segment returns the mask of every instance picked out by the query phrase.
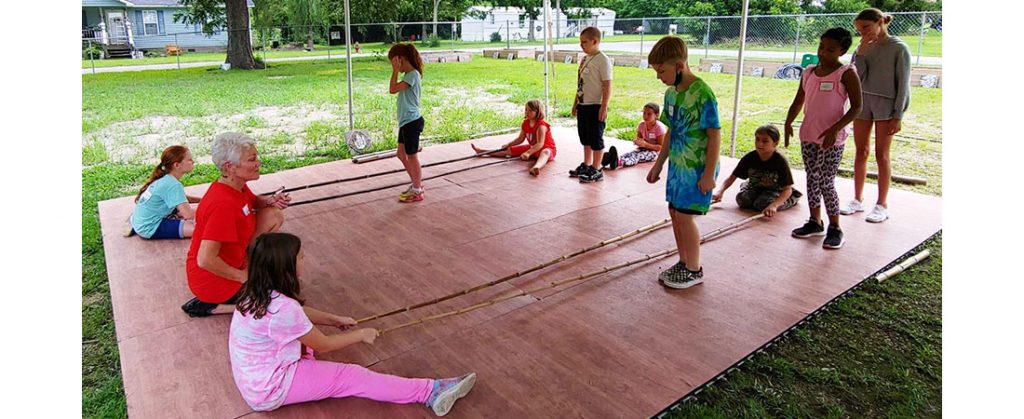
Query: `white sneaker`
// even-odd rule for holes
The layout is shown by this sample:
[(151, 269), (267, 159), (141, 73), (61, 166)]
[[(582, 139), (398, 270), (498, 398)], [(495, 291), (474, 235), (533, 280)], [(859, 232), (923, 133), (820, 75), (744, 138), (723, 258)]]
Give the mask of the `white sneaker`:
[(888, 215), (887, 208), (881, 205), (876, 204), (870, 213), (866, 217), (866, 221), (874, 223), (879, 223), (884, 221), (889, 218)]
[(840, 208), (840, 214), (845, 215), (850, 215), (855, 213), (864, 211), (865, 209), (862, 203), (855, 199), (851, 199), (846, 205)]

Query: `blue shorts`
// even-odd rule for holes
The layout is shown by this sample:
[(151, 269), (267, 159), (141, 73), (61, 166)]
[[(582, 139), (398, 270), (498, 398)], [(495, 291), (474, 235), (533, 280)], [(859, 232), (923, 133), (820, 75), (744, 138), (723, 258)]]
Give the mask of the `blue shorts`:
[(180, 239), (184, 238), (183, 232), (184, 220), (174, 219), (162, 219), (157, 229), (149, 239)]

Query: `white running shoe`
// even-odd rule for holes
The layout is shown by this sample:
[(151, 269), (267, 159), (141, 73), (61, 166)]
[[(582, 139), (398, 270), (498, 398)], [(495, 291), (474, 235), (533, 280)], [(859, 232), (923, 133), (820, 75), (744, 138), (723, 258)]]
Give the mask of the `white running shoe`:
[(887, 208), (881, 205), (876, 204), (870, 213), (866, 217), (866, 221), (874, 223), (879, 223), (884, 221), (889, 218)]
[(845, 215), (850, 215), (855, 213), (864, 211), (865, 209), (862, 203), (855, 199), (851, 199), (846, 205), (840, 208), (840, 214)]

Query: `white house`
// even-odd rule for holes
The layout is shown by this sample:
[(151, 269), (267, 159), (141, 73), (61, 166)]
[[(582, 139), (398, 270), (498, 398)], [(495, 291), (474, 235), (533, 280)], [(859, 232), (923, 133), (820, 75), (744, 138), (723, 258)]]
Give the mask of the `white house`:
[[(461, 40), (466, 41), (490, 41), (492, 33), (499, 33), (503, 42), (509, 38), (514, 41), (529, 39), (531, 29), (535, 40), (543, 40), (543, 13), (539, 14), (531, 28), (529, 17), (522, 8), (494, 8), (483, 6), (471, 6), (461, 21)], [(609, 9), (601, 8), (589, 8), (591, 17), (586, 19), (568, 19), (566, 15), (559, 10), (551, 9), (552, 37), (556, 35), (556, 27), (560, 27), (561, 37), (576, 37), (583, 28), (590, 26), (596, 26), (602, 31), (602, 37), (611, 37), (614, 33), (615, 12)], [(569, 8), (571, 14), (581, 9), (575, 8)], [(484, 15), (482, 19), (477, 15)]]

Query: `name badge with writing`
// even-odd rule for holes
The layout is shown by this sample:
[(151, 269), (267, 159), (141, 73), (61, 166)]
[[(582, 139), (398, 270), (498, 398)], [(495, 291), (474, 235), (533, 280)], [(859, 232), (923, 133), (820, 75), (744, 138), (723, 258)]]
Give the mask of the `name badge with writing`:
[(668, 115), (671, 117), (674, 116), (674, 110), (675, 106), (673, 105), (669, 105), (667, 108)]
[(821, 82), (819, 85), (819, 90), (822, 91), (833, 91), (834, 87), (834, 83), (832, 82)]
[(655, 134), (653, 132), (649, 132), (651, 133), (648, 133), (648, 139), (653, 139), (655, 138)]
[(249, 216), (251, 211), (248, 204), (244, 204), (242, 208), (242, 211), (245, 216)]

